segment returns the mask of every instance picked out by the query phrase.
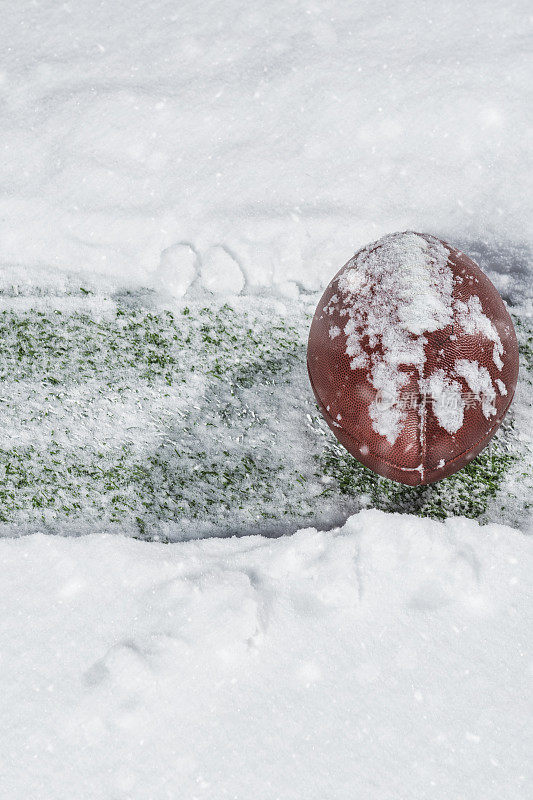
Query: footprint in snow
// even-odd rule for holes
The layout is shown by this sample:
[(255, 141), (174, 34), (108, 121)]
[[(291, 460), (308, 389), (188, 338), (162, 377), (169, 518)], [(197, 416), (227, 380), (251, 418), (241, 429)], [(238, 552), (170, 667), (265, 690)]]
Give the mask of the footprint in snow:
[(208, 250), (202, 260), (200, 271), (200, 278), (202, 286), (207, 290), (215, 294), (238, 294), (244, 289), (245, 281), (242, 269), (240, 265), (224, 246), (216, 245)]
[(84, 674), (85, 684), (91, 688), (103, 687), (107, 684), (111, 686), (114, 694), (121, 694), (122, 700), (143, 691), (146, 685), (152, 678), (152, 670), (141, 648), (134, 641), (123, 641), (111, 647), (103, 657), (94, 663)]
[(160, 258), (160, 263), (155, 275), (155, 282), (158, 288), (177, 298), (183, 297), (195, 279), (197, 272), (198, 255), (192, 246), (187, 243), (177, 243), (162, 251)]

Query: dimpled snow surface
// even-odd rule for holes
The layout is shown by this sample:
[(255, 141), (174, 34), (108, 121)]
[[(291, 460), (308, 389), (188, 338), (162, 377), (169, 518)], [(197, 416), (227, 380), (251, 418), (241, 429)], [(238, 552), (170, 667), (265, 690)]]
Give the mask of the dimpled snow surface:
[[(532, 747), (526, 698), (532, 675), (531, 382), (530, 172), (525, 148), (530, 85), (525, 3), (331, 2), (198, 3), (163, 0), (4, 1), (0, 31), (0, 630), (0, 793), (10, 800), (250, 800), (412, 800), (530, 800)], [(340, 445), (316, 405), (306, 371), (306, 342), (317, 303), (337, 271), (362, 248), (396, 231), (427, 231), (474, 259), (501, 295), (516, 329), (521, 364), (512, 406), (489, 446), (460, 471), (428, 486), (403, 486), (366, 468)], [(446, 280), (429, 288), (420, 283), (404, 325), (413, 328), (424, 301), (447, 292)], [(478, 385), (471, 366), (458, 363), (456, 382)], [(438, 410), (449, 430), (458, 422), (451, 412)], [(394, 419), (376, 421), (392, 437)], [(495, 402), (506, 400), (495, 380)]]

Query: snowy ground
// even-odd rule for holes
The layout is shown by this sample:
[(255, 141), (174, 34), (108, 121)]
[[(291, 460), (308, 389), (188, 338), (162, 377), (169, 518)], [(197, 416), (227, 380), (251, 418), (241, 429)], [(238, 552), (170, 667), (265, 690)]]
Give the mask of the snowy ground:
[[(531, 796), (531, 719), (527, 699), (533, 671), (531, 640), (532, 499), (530, 222), (527, 117), (530, 76), (526, 3), (317, 2), (210, 3), (172, 2), (5, 2), (0, 37), (0, 542), (2, 614), (0, 618), (0, 776), (8, 798), (171, 798), (439, 800), (525, 800)], [(481, 264), (510, 306), (521, 345), (521, 379), (512, 412), (490, 449), (459, 474), (428, 489), (405, 489), (372, 475), (343, 454), (318, 414), (305, 375), (305, 333), (321, 290), (357, 248), (389, 231), (425, 230), (458, 245)]]
[(531, 539), (497, 524), (481, 528), (471, 521), (428, 522), (412, 517), (367, 510), (351, 518), (343, 528), (324, 533), (304, 529), (291, 537), (211, 539), (170, 546), (102, 535), (71, 539), (39, 535), (3, 542), (2, 619), (3, 668), (0, 725), (4, 740), (2, 769), (4, 797), (55, 798), (253, 798), (416, 798), (420, 800), (528, 798), (532, 779), (530, 709), (525, 700), (533, 671), (531, 573), (533, 566)]

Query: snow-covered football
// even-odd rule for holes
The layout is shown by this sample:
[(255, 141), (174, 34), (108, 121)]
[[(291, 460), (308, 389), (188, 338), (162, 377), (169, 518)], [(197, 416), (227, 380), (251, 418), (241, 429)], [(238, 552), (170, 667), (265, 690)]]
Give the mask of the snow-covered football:
[(442, 240), (427, 234), (405, 232), (388, 235), (357, 252), (331, 281), (319, 303), (310, 330), (307, 359), (310, 381), (321, 411), (340, 443), (367, 467), (384, 476), (407, 485), (429, 484), (460, 470), (485, 447), (501, 423), (512, 401), (518, 374), (518, 347), (512, 321), (498, 292), (474, 261)]

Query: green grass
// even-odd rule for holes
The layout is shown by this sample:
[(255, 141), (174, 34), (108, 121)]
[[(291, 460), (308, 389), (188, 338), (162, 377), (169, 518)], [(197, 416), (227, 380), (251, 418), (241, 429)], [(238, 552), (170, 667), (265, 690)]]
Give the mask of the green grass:
[(452, 476), (432, 485), (417, 487), (407, 487), (381, 477), (361, 465), (341, 448), (332, 443), (327, 445), (321, 458), (322, 473), (332, 480), (324, 488), (324, 495), (340, 494), (350, 496), (359, 495), (365, 497), (366, 505), (388, 511), (398, 511), (443, 519), (453, 514), (476, 518), (485, 513), (490, 499), (495, 497), (502, 479), (517, 457), (506, 452), (502, 443), (491, 443), (474, 461)]
[[(0, 400), (0, 517), (5, 533), (39, 528), (51, 531), (118, 529), (146, 538), (172, 539), (191, 535), (294, 528), (298, 524), (322, 524), (365, 506), (442, 518), (452, 514), (519, 521), (527, 505), (527, 495), (501, 488), (528, 468), (530, 458), (510, 421), (481, 455), (460, 473), (429, 487), (408, 488), (379, 477), (363, 467), (338, 444), (313, 403), (305, 368), (305, 342), (309, 318), (295, 305), (291, 323), (273, 302), (248, 299), (237, 307), (206, 308), (194, 303), (175, 312), (157, 308), (151, 294), (107, 298), (104, 310), (98, 310), (94, 293), (83, 289), (75, 296), (54, 296), (23, 310), (8, 307), (0, 314), (0, 373), (3, 383)], [(517, 321), (525, 380), (530, 380), (532, 334), (522, 319)]]

